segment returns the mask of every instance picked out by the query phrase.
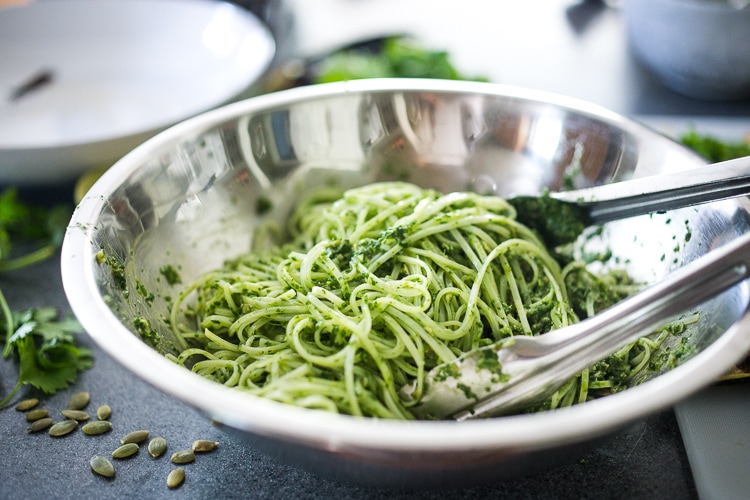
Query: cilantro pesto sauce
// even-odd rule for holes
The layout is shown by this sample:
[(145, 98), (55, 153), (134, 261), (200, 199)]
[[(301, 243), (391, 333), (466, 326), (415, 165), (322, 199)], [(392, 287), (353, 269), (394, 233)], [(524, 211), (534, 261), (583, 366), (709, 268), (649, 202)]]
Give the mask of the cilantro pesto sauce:
[(583, 209), (572, 204), (562, 202), (550, 197), (548, 192), (538, 197), (519, 197), (508, 200), (517, 210), (519, 221), (538, 232), (543, 241), (552, 248), (571, 243), (577, 239), (590, 223), (588, 216)]

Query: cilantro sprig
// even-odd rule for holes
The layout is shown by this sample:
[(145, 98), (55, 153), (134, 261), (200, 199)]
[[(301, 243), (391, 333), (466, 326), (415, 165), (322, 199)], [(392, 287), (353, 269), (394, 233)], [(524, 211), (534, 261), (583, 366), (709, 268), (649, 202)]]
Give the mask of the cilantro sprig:
[[(58, 319), (58, 311), (50, 306), (12, 312), (5, 297), (0, 289), (0, 342), (4, 343), (2, 353), (3, 359), (14, 358), (19, 366), (18, 381), (9, 394), (0, 401), (0, 408), (6, 405), (26, 383), (45, 393), (52, 394), (67, 387), (76, 381), (79, 372), (93, 366), (93, 356), (91, 350), (75, 345), (75, 334), (83, 329), (73, 317)], [(62, 206), (47, 208), (27, 205), (19, 199), (16, 190), (11, 188), (0, 193), (0, 271), (23, 268), (40, 262), (54, 255), (60, 247), (70, 213), (67, 207)], [(17, 255), (17, 243), (32, 244), (33, 250)]]
[(81, 330), (80, 324), (73, 318), (57, 320), (58, 312), (55, 308), (48, 307), (25, 310), (20, 312), (11, 312), (0, 290), (0, 301), (5, 319), (5, 332), (13, 332), (7, 338), (2, 357), (7, 358), (13, 355), (18, 358), (19, 370), (18, 382), (9, 395), (0, 402), (1, 408), (11, 400), (24, 384), (29, 384), (45, 393), (52, 394), (71, 385), (76, 381), (79, 372), (89, 368), (94, 364), (91, 350), (76, 345), (73, 336)]

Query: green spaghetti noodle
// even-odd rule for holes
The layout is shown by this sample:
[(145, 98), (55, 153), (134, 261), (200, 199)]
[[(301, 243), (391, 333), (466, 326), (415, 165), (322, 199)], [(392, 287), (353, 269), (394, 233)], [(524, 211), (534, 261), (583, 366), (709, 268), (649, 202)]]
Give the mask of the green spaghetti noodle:
[[(405, 419), (414, 418), (409, 407), (419, 401), (426, 373), (435, 366), (453, 360), (462, 353), (512, 335), (536, 335), (574, 323), (627, 296), (632, 290), (632, 283), (615, 274), (596, 276), (576, 261), (563, 269), (533, 231), (515, 221), (516, 210), (502, 198), (468, 193), (443, 194), (404, 183), (380, 183), (350, 190), (335, 200), (313, 198), (296, 208), (290, 223), (291, 241), (270, 250), (253, 252), (230, 261), (221, 269), (206, 274), (181, 293), (172, 310), (171, 327), (190, 347), (172, 359), (199, 374), (259, 396), (294, 405), (360, 416)], [(538, 409), (547, 409), (584, 402), (592, 397), (622, 389), (649, 361), (665, 333), (634, 344), (577, 376)], [(414, 402), (405, 402), (399, 395), (399, 387), (415, 382)]]

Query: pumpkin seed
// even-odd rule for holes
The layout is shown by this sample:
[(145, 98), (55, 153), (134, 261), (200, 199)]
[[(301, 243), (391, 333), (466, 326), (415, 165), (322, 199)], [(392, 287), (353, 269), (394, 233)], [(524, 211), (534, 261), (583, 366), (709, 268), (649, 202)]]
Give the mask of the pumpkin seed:
[(83, 410), (89, 403), (90, 399), (90, 395), (87, 391), (84, 391), (73, 394), (69, 400), (68, 409), (75, 410)]
[(218, 447), (219, 443), (215, 441), (200, 439), (202, 440), (197, 440), (193, 442), (192, 446), (192, 450), (198, 453), (205, 452), (209, 452), (214, 450)]
[(28, 432), (37, 432), (48, 428), (53, 424), (53, 420), (50, 416), (33, 421), (28, 429)]
[(26, 411), (31, 409), (38, 405), (39, 401), (37, 398), (31, 398), (20, 401), (16, 406), (16, 411)]
[(184, 482), (185, 476), (185, 472), (182, 467), (178, 467), (170, 472), (167, 478), (167, 486), (172, 489), (180, 486)]
[(32, 422), (49, 416), (49, 411), (45, 409), (33, 409), (26, 414), (26, 421)]
[(112, 457), (117, 459), (121, 459), (129, 457), (133, 455), (138, 452), (139, 448), (138, 444), (134, 443), (127, 443), (122, 445), (116, 449), (112, 453)]
[(155, 437), (149, 442), (148, 447), (149, 454), (154, 458), (157, 458), (164, 454), (167, 448), (167, 444), (166, 440), (162, 437)]
[(60, 437), (68, 434), (77, 428), (78, 424), (77, 420), (70, 419), (66, 419), (55, 424), (50, 427), (48, 432), (50, 436), (56, 437)]
[(112, 426), (111, 422), (104, 420), (95, 420), (97, 421), (92, 421), (86, 424), (81, 428), (83, 432), (88, 435), (97, 435), (105, 433), (111, 430)]
[(112, 477), (115, 475), (115, 471), (114, 467), (110, 461), (106, 458), (100, 455), (96, 455), (91, 458), (90, 463), (91, 468), (95, 473), (105, 477)]
[(107, 420), (111, 415), (112, 410), (110, 406), (106, 404), (104, 404), (99, 407), (96, 411), (97, 418), (100, 420)]
[(88, 413), (82, 410), (74, 410), (66, 409), (61, 411), (62, 415), (68, 418), (76, 420), (80, 422), (85, 421), (91, 419)]
[(145, 430), (138, 430), (129, 433), (120, 439), (121, 444), (136, 443), (140, 443), (147, 439), (149, 435), (149, 431)]
[(193, 462), (195, 459), (195, 455), (192, 449), (185, 449), (187, 450), (176, 451), (171, 457), (171, 462), (175, 464), (185, 464)]

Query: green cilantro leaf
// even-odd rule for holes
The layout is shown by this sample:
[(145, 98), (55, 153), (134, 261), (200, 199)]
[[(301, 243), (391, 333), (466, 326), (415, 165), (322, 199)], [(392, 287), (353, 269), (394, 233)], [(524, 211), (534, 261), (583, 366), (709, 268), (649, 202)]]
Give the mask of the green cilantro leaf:
[[(3, 354), (5, 358), (15, 356), (19, 363), (19, 380), (10, 395), (0, 402), (0, 407), (7, 403), (24, 384), (29, 384), (45, 393), (52, 394), (67, 387), (76, 381), (79, 372), (91, 367), (93, 363), (92, 353), (89, 349), (76, 346), (74, 342), (74, 335), (81, 330), (80, 324), (73, 318), (57, 319), (58, 312), (53, 308), (39, 308), (13, 313), (11, 318), (12, 332), (7, 338)], [(5, 298), (0, 293), (0, 301), (5, 302)], [(7, 311), (7, 303), (2, 310)]]
[[(80, 372), (91, 367), (93, 363), (92, 351), (75, 345), (75, 335), (83, 329), (74, 318), (58, 318), (58, 310), (50, 307), (35, 308), (13, 313), (0, 289), (0, 343), (5, 342), (2, 353), (3, 358), (15, 358), (19, 367), (19, 375), (17, 383), (11, 392), (0, 403), (0, 408), (10, 401), (23, 385), (28, 384), (45, 393), (52, 394), (73, 384)], [(71, 211), (65, 206), (46, 208), (27, 205), (20, 200), (15, 189), (9, 188), (0, 193), (0, 271), (21, 268), (37, 263), (54, 255), (61, 246)], [(19, 241), (35, 244), (34, 250), (19, 256), (13, 255), (14, 246)]]

